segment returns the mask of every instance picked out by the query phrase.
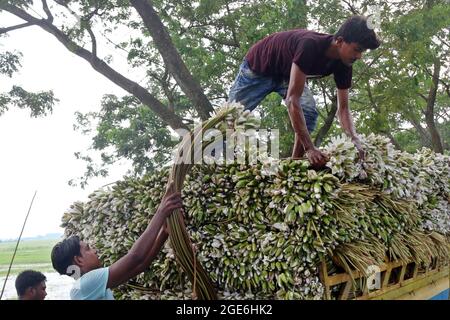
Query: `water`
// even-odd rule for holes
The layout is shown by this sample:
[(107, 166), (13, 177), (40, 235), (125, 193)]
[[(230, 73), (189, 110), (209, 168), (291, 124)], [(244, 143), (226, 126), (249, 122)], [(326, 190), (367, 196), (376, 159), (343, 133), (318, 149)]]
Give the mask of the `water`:
[[(62, 276), (55, 272), (43, 272), (47, 279), (46, 284), (47, 289), (46, 290), (47, 293), (46, 300), (69, 300), (70, 298), (69, 292), (75, 280), (67, 276)], [(17, 293), (15, 287), (15, 282), (17, 275), (12, 275), (14, 276), (9, 276), (2, 299), (3, 300), (13, 299), (17, 299)], [(3, 287), (4, 281), (6, 277), (2, 277), (0, 280), (0, 292)]]

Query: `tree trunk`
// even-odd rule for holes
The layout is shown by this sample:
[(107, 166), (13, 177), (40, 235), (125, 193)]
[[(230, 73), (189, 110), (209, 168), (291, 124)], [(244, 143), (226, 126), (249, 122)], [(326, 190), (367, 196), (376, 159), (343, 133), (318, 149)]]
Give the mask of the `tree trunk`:
[(315, 146), (318, 147), (320, 146), (324, 138), (325, 138), (329, 131), (332, 125), (337, 112), (337, 97), (338, 96), (334, 95), (331, 102), (331, 108), (329, 112), (328, 113), (323, 125), (322, 126), (319, 130), (314, 141)]
[(404, 115), (408, 122), (410, 122), (416, 130), (419, 136), (420, 141), (423, 147), (431, 147), (431, 138), (428, 133), (422, 126), (420, 123), (420, 121), (416, 115), (412, 113), (408, 110), (404, 110)]
[(431, 138), (432, 146), (434, 151), (439, 153), (443, 153), (443, 146), (441, 138), (438, 130), (435, 123), (434, 114), (434, 109), (439, 81), (439, 75), (441, 67), (441, 61), (436, 57), (434, 64), (434, 69), (433, 74), (432, 85), (430, 89), (427, 101), (427, 107), (425, 111), (425, 119)]
[(203, 91), (198, 81), (192, 75), (186, 66), (173, 43), (169, 33), (154, 9), (151, 0), (130, 0), (130, 2), (142, 18), (145, 25), (153, 39), (155, 44), (163, 59), (166, 66), (181, 88), (194, 105), (194, 107), (198, 112), (200, 117), (204, 120), (208, 119), (213, 108)]

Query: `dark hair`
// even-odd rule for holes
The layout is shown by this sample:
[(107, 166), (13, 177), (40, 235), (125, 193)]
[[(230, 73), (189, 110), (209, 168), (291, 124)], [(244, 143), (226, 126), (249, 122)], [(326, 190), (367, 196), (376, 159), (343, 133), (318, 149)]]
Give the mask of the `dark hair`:
[(78, 236), (72, 236), (56, 244), (53, 248), (51, 254), (52, 265), (57, 272), (62, 275), (66, 275), (68, 267), (73, 264), (73, 258), (80, 255), (80, 240)]
[(338, 31), (334, 36), (334, 40), (341, 36), (347, 44), (348, 43), (356, 42), (357, 43), (366, 49), (370, 49), (372, 50), (377, 48), (380, 46), (380, 42), (375, 33), (374, 30), (369, 28), (367, 24), (367, 18), (362, 16), (352, 16), (345, 21)]
[(24, 295), (26, 291), (27, 288), (34, 287), (46, 280), (46, 279), (45, 275), (40, 272), (31, 270), (26, 270), (22, 272), (17, 276), (15, 283), (16, 290), (19, 297)]

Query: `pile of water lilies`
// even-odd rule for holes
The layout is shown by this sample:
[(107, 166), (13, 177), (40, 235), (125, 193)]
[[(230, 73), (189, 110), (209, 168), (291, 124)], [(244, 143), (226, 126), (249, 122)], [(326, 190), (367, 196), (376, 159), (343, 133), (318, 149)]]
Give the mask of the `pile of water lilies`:
[[(168, 179), (180, 181), (184, 205), (186, 232), (193, 245), (187, 249), (179, 244), (175, 251), (173, 235), (148, 271), (114, 292), (117, 298), (130, 299), (169, 299), (192, 298), (193, 286), (199, 285), (189, 272), (190, 263), (195, 264), (194, 273), (203, 270), (218, 299), (323, 299), (324, 290), (318, 275), (320, 261), (332, 262), (337, 269), (366, 271), (369, 266), (383, 263), (386, 259), (417, 263), (425, 267), (434, 260), (448, 264), (450, 229), (450, 157), (434, 153), (426, 149), (410, 154), (396, 150), (386, 138), (374, 135), (361, 137), (368, 154), (365, 163), (360, 162), (353, 144), (345, 136), (334, 138), (324, 149), (331, 155), (328, 170), (316, 171), (311, 169), (307, 160), (280, 160), (273, 163), (269, 173), (265, 164), (241, 164), (235, 163), (201, 165), (181, 168), (186, 179), (177, 178), (175, 167), (140, 178), (126, 178), (107, 188), (99, 190), (90, 195), (88, 202), (75, 202), (64, 215), (62, 225), (68, 235), (77, 234), (94, 245), (105, 265), (109, 265), (125, 254), (147, 226), (166, 190)], [(254, 117), (234, 106), (232, 110), (221, 111), (222, 119), (210, 125), (223, 131), (225, 122), (234, 127), (256, 124)], [(181, 267), (180, 251), (189, 249), (197, 259)], [(174, 226), (180, 221), (171, 221)]]

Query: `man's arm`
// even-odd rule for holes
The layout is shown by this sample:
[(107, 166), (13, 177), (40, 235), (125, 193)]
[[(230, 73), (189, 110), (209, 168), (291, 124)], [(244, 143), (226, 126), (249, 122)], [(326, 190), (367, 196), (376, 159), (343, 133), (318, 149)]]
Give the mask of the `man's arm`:
[(148, 226), (126, 255), (110, 266), (107, 288), (114, 288), (134, 277), (147, 269), (150, 264), (156, 256), (163, 243), (167, 238), (167, 234), (162, 230), (167, 218), (174, 210), (182, 207), (182, 201), (179, 193), (172, 193), (163, 199), (156, 213)]
[(302, 108), (301, 107), (299, 101), (304, 89), (306, 78), (306, 76), (294, 62), (291, 68), (289, 85), (286, 97), (286, 103), (288, 107), (288, 111), (295, 134), (295, 141), (292, 158), (300, 158), (305, 150), (308, 158), (312, 165), (321, 167), (324, 166), (327, 161), (327, 157), (314, 146), (308, 131)]
[(132, 271), (132, 273), (137, 275), (146, 270), (150, 265), (152, 261), (156, 258), (169, 235), (166, 227), (167, 221), (161, 228), (155, 241), (151, 249), (147, 252), (145, 252), (146, 255), (142, 263), (137, 266), (135, 270)]
[(338, 109), (337, 113), (341, 126), (346, 134), (351, 138), (357, 149), (361, 160), (364, 160), (365, 154), (358, 136), (357, 136), (352, 117), (350, 111), (349, 106), (349, 102), (348, 89), (338, 89)]

